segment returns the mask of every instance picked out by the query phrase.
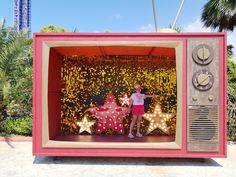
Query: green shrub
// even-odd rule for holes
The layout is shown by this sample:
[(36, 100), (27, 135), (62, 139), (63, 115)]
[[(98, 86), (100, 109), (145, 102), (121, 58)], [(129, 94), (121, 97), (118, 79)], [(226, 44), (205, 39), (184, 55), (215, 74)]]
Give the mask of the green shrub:
[(227, 125), (228, 140), (232, 141), (236, 141), (236, 107), (234, 108), (232, 108), (228, 107), (228, 118), (227, 122), (228, 126)]
[(10, 118), (5, 121), (4, 124), (4, 131), (6, 135), (10, 135), (13, 134), (18, 135), (31, 136), (32, 134), (32, 118), (30, 117), (21, 117), (23, 118), (14, 119)]

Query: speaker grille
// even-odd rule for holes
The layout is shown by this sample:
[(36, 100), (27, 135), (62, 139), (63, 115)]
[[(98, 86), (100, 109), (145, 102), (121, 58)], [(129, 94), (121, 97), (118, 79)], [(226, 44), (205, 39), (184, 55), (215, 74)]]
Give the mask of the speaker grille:
[(188, 106), (188, 112), (187, 137), (187, 150), (190, 151), (208, 151), (206, 152), (213, 151), (219, 151), (219, 138), (218, 133), (219, 129), (218, 120), (218, 111), (217, 106)]

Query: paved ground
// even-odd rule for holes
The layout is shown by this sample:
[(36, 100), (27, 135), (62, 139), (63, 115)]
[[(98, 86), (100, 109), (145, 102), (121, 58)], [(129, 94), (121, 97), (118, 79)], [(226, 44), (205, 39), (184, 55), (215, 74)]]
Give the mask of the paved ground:
[(0, 177), (74, 177), (79, 177), (83, 176), (94, 177), (117, 177), (115, 176), (124, 177), (236, 177), (236, 144), (228, 145), (228, 158), (224, 159), (180, 159), (170, 158), (166, 159), (160, 158), (102, 158), (68, 157), (34, 157), (31, 153), (31, 142), (0, 142)]

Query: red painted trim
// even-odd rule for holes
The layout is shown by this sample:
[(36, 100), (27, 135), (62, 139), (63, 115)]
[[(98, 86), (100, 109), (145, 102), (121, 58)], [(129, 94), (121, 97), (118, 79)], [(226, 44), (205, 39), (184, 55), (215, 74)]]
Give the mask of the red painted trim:
[(33, 112), (33, 153), (41, 150), (42, 148), (42, 45), (43, 39), (41, 38), (37, 38), (34, 34), (34, 42), (35, 40), (34, 47), (34, 60), (33, 65), (34, 69), (33, 88), (33, 107), (34, 105)]
[(182, 78), (186, 78), (182, 80), (182, 149), (183, 153), (185, 153), (187, 152), (187, 42), (185, 38), (183, 41), (183, 57), (182, 74)]
[(60, 135), (61, 126), (60, 125), (61, 111), (57, 111), (61, 109), (61, 72), (62, 58), (54, 49), (50, 49), (49, 56), (50, 57), (48, 69), (48, 117), (50, 117), (49, 122), (48, 120), (49, 128), (49, 139), (53, 139), (57, 136)]
[(98, 37), (135, 37), (133, 36), (141, 37), (160, 36), (163, 38), (164, 37), (209, 37), (209, 36), (213, 37), (218, 36), (216, 37), (223, 36), (224, 36), (224, 33), (218, 32), (207, 32), (189, 33), (82, 33), (84, 32), (76, 33), (72, 33), (68, 32), (64, 33), (42, 33), (38, 32), (33, 34), (37, 37), (50, 37), (48, 36), (55, 37), (61, 37), (59, 38), (66, 37), (72, 37), (70, 36), (77, 37), (93, 37), (91, 36)]
[(0, 142), (31, 142), (32, 141), (32, 137), (18, 136), (7, 136), (5, 137), (0, 137)]
[(39, 151), (33, 154), (35, 155), (60, 156), (97, 156), (118, 157), (167, 157), (188, 158), (204, 158), (225, 157), (224, 155), (216, 153), (210, 152), (187, 153), (182, 153), (179, 151), (175, 151), (169, 150), (171, 151), (165, 150), (161, 150), (145, 149), (147, 150), (141, 149), (91, 149), (75, 149), (55, 148), (49, 149), (42, 149), (42, 151)]
[(36, 135), (37, 137), (36, 128), (36, 106), (37, 108), (36, 99), (36, 76), (37, 64), (37, 60), (39, 60), (36, 54), (37, 48), (37, 39), (35, 33), (33, 36), (33, 80), (32, 101), (32, 111), (33, 115), (32, 120), (32, 135), (33, 139), (32, 150), (34, 152), (36, 152)]
[[(223, 94), (219, 97), (222, 98), (222, 106), (221, 110), (222, 112), (222, 129), (220, 130), (223, 130), (222, 135), (222, 142), (221, 140), (222, 146), (222, 151), (225, 156), (226, 156), (227, 152), (227, 82), (228, 84), (227, 75), (227, 33), (223, 33), (225, 37), (221, 38), (222, 45), (220, 45), (220, 54), (222, 58), (222, 64), (220, 68), (220, 74), (222, 74), (222, 84), (220, 84), (222, 90), (219, 92)], [(221, 52), (222, 51), (224, 52)]]

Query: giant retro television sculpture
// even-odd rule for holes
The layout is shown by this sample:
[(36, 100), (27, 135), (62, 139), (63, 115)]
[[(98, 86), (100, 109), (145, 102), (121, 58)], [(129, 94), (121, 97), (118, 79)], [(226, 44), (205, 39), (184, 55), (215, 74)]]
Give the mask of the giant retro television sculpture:
[[(226, 157), (226, 41), (225, 33), (92, 33), (58, 33), (54, 34), (36, 33), (34, 37), (34, 80), (33, 103), (33, 155), (62, 156), (104, 156), (155, 157), (191, 157), (195, 158)], [(149, 94), (156, 95), (155, 99), (145, 99), (145, 112), (141, 125), (141, 132), (144, 136), (131, 139), (127, 137), (131, 118), (128, 110), (129, 98), (133, 91), (133, 86), (136, 82), (141, 83), (143, 92)]]

